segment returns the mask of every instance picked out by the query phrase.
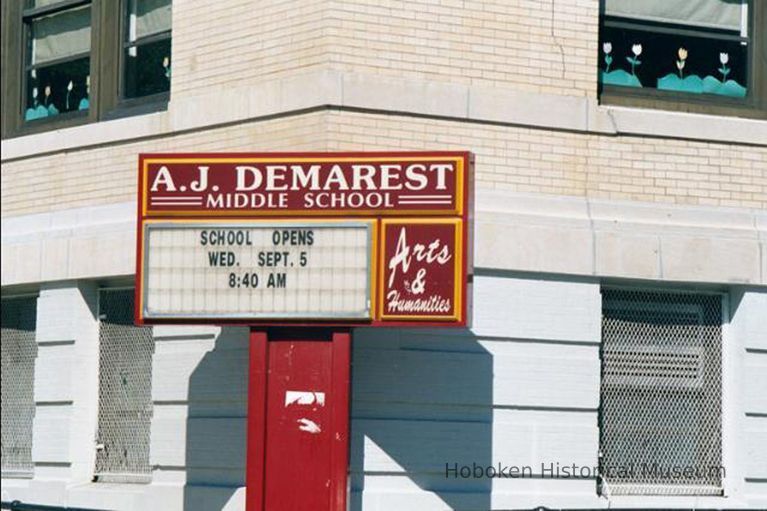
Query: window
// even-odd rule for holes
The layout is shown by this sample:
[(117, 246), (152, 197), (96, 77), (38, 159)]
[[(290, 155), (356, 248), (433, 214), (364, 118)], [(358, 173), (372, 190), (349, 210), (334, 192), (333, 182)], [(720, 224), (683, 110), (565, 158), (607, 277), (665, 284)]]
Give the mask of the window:
[(99, 372), (99, 401), (96, 463), (95, 473), (97, 481), (112, 482), (148, 482), (151, 476), (149, 454), (152, 411), (152, 358), (154, 347), (151, 327), (137, 327), (133, 325), (134, 290), (101, 290), (99, 295), (100, 341)]
[(767, 56), (765, 26), (767, 22), (765, 2), (741, 0), (603, 0), (600, 36), (599, 80), (602, 102), (750, 116), (764, 116), (767, 109), (767, 66), (764, 61)]
[(171, 5), (169, 0), (129, 0), (127, 4), (125, 37), (123, 59), (123, 79), (122, 96), (127, 99), (167, 93), (170, 86)]
[(721, 396), (722, 301), (721, 295), (654, 292), (637, 290), (603, 289), (601, 406), (600, 411), (600, 470), (603, 494), (662, 495), (716, 495), (722, 493)]
[(104, 0), (16, 0), (3, 3), (3, 49), (4, 53), (2, 94), (5, 104), (13, 107), (3, 110), (3, 137), (30, 133), (165, 108), (169, 96), (171, 64), (171, 0), (123, 0), (119, 2)]
[(2, 422), (0, 430), (2, 434), (2, 477), (31, 477), (33, 470), (31, 454), (32, 448), (33, 420), (35, 411), (34, 390), (34, 373), (37, 348), (35, 335), (36, 319), (36, 298), (32, 297), (2, 298), (1, 361), (1, 408)]
[(89, 95), (91, 31), (91, 6), (87, 4), (68, 8), (56, 9), (44, 0), (37, 0), (24, 17), (25, 35), (24, 120), (28, 122), (74, 112), (87, 111), (89, 107)]

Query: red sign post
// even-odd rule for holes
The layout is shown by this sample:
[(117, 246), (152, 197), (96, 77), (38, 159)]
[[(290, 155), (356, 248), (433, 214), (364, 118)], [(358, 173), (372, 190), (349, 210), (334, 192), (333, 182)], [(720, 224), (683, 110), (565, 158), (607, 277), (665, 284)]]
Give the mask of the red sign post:
[(137, 324), (188, 323), (243, 324), (251, 325), (247, 466), (247, 505), (249, 511), (269, 509), (346, 509), (349, 421), (350, 326), (466, 326), (469, 308), (471, 188), (469, 181), (473, 160), (469, 152), (402, 153), (146, 154), (139, 159), (136, 313)]

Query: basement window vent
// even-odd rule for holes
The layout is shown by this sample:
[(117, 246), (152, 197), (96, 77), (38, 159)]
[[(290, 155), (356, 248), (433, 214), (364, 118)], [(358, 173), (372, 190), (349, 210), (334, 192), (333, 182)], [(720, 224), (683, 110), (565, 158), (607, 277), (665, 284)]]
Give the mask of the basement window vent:
[(603, 494), (656, 495), (716, 495), (722, 493), (721, 438), (721, 349), (722, 295), (616, 289), (607, 289), (603, 291), (601, 404), (600, 411), (600, 455), (601, 490)]
[(608, 350), (603, 351), (604, 372), (603, 377), (603, 385), (644, 388), (692, 389), (700, 389), (702, 385), (705, 365), (702, 347), (612, 347)]
[(36, 330), (36, 297), (2, 298), (2, 327), (1, 342), (2, 380), (0, 386), (2, 393), (1, 409), (2, 413), (2, 478), (31, 477), (33, 473), (32, 450), (33, 419), (35, 414), (34, 385), (35, 360), (37, 356)]
[(100, 333), (98, 432), (96, 446), (96, 480), (102, 482), (147, 482), (151, 479), (150, 452), (150, 429), (153, 410), (151, 394), (152, 364), (154, 345), (151, 327), (136, 327), (133, 323), (134, 290), (100, 290), (99, 303)]

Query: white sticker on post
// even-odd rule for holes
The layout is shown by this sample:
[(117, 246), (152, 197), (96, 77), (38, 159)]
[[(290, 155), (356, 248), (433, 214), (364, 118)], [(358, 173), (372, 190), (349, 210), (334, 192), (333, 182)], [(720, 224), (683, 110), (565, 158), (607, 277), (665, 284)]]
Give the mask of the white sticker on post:
[(285, 407), (292, 405), (313, 405), (324, 406), (325, 402), (325, 392), (299, 391), (286, 391), (285, 396)]
[(321, 432), (321, 428), (318, 424), (311, 420), (306, 418), (302, 418), (296, 421), (300, 424), (299, 426), (299, 430), (313, 434), (317, 434)]

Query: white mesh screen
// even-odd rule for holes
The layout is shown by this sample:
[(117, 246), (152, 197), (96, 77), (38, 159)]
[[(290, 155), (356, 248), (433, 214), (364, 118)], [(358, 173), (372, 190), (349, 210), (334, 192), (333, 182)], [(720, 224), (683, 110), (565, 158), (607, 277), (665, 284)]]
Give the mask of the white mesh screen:
[(101, 481), (139, 482), (148, 480), (151, 473), (149, 461), (150, 429), (152, 413), (151, 382), (154, 345), (151, 327), (136, 327), (133, 323), (133, 290), (102, 290), (99, 297), (100, 329), (99, 404), (96, 467), (96, 474)]
[(34, 390), (34, 375), (37, 346), (35, 337), (36, 315), (36, 297), (2, 299), (1, 362), (1, 396), (2, 477), (32, 475), (33, 465), (31, 457), (33, 421), (35, 411)]
[(605, 486), (602, 491), (614, 494), (721, 494), (722, 477), (721, 458), (721, 295), (668, 293), (611, 289), (603, 291), (601, 416), (601, 472)]

